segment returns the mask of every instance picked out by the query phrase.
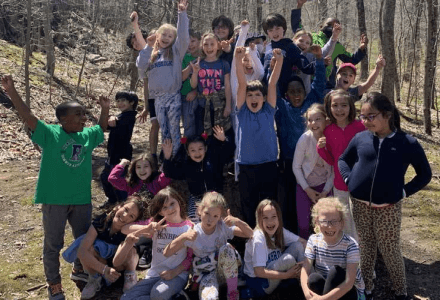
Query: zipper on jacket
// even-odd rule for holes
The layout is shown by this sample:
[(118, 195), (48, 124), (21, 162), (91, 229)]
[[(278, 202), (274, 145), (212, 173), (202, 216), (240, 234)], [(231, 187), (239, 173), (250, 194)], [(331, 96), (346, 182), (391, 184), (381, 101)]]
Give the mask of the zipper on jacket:
[(370, 193), (370, 198), (369, 205), (371, 208), (372, 201), (372, 197), (374, 182), (378, 166), (379, 159), (381, 146), (384, 141), (384, 139), (381, 144), (379, 140), (378, 152), (377, 156), (376, 165), (373, 177)]

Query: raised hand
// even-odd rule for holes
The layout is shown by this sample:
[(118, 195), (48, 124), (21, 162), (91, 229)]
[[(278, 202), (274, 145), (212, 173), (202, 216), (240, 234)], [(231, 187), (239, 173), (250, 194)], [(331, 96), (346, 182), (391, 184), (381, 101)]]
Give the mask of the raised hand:
[(226, 139), (226, 138), (223, 127), (217, 125), (213, 127), (214, 136), (217, 140), (221, 141), (225, 141)]
[(332, 64), (332, 59), (331, 55), (329, 55), (324, 58), (324, 62), (325, 66), (328, 66)]
[(300, 9), (307, 1), (308, 0), (297, 0), (297, 9)]
[(178, 9), (179, 12), (183, 12), (187, 10), (188, 5), (188, 1), (186, 0), (179, 0)]
[(133, 11), (130, 16), (130, 18), (132, 25), (138, 24), (138, 15), (136, 11)]
[(172, 146), (172, 141), (170, 139), (166, 139), (162, 145), (162, 149), (164, 154), (164, 158), (168, 160), (171, 158), (173, 145)]
[(236, 61), (242, 62), (242, 60), (245, 55), (246, 51), (245, 47), (236, 47), (235, 51), (235, 55)]
[(119, 164), (120, 165), (125, 167), (126, 166), (130, 164), (130, 160), (123, 158)]
[(322, 50), (320, 46), (315, 44), (314, 44), (309, 47), (308, 52), (312, 53), (317, 59), (321, 59), (322, 57)]
[(194, 64), (191, 60), (190, 63), (190, 65), (193, 71), (193, 73), (198, 74), (198, 72), (200, 69), (200, 57), (198, 57), (196, 62)]
[(166, 220), (165, 216), (164, 218), (163, 218), (158, 222), (153, 222), (151, 223), (152, 227), (152, 228), (155, 232), (158, 231), (162, 230), (167, 227), (167, 224), (164, 224)]
[(108, 125), (111, 127), (116, 127), (116, 123), (118, 120), (119, 119), (115, 116), (110, 116), (108, 120)]
[(230, 209), (227, 210), (227, 215), (223, 220), (225, 224), (229, 227), (234, 226), (238, 219), (238, 218), (232, 216), (230, 212)]
[(249, 21), (247, 20), (243, 20), (242, 22), (241, 20), (241, 25), (244, 26), (249, 25)]
[(332, 31), (332, 40), (337, 41), (340, 34), (342, 30), (342, 28), (341, 24), (337, 23), (334, 23), (334, 25)]
[(146, 40), (149, 47), (154, 47), (156, 40), (156, 34), (154, 33), (146, 38), (148, 39)]
[(102, 109), (103, 108), (110, 108), (110, 99), (108, 97), (100, 95), (98, 101), (98, 102)]
[(127, 244), (134, 245), (139, 239), (139, 237), (137, 231), (131, 233), (126, 236), (125, 241)]
[(360, 43), (360, 47), (358, 47), (362, 50), (364, 50), (368, 44), (368, 42), (369, 42), (366, 34), (362, 34), (361, 36)]
[(323, 137), (319, 138), (319, 139), (317, 144), (318, 148), (324, 148), (326, 145), (326, 137)]
[(281, 62), (283, 59), (284, 58), (282, 53), (281, 49), (277, 48), (272, 50), (273, 54), (273, 56), (277, 62)]
[(221, 45), (222, 51), (226, 52), (230, 52), (231, 51), (231, 47), (230, 44), (233, 43), (234, 39), (232, 38), (229, 40), (225, 40), (221, 41)]
[(253, 44), (252, 41), (249, 45), (249, 47), (252, 51), (256, 50), (256, 46), (254, 42)]
[(1, 80), (2, 85), (5, 91), (8, 93), (11, 91), (15, 90), (14, 82), (11, 75), (6, 75), (2, 77)]
[(381, 69), (385, 67), (386, 63), (386, 62), (382, 55), (379, 55), (376, 61), (376, 67), (379, 69)]

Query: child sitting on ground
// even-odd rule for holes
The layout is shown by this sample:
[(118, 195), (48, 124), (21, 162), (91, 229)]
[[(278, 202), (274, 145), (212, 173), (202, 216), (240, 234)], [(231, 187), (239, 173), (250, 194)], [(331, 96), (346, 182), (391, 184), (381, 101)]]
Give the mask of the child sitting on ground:
[[(103, 132), (107, 127), (110, 100), (100, 95), (101, 114), (99, 120), (99, 124), (89, 128), (84, 127), (87, 120), (85, 108), (77, 102), (71, 101), (59, 104), (56, 108), (56, 115), (61, 125), (47, 125), (35, 116), (21, 98), (15, 88), (12, 76), (4, 76), (1, 81), (3, 86), (21, 117), (32, 132), (32, 141), (38, 144), (43, 150), (41, 164), (34, 203), (42, 203), (43, 227), (44, 232), (43, 253), (43, 263), (46, 279), (48, 283), (48, 293), (49, 299), (65, 300), (61, 282), (59, 254), (64, 242), (65, 227), (68, 220), (72, 228), (73, 235), (75, 239), (87, 232), (90, 226), (92, 206), (91, 202), (92, 150), (104, 141)], [(74, 270), (83, 270), (79, 260), (74, 261)]]

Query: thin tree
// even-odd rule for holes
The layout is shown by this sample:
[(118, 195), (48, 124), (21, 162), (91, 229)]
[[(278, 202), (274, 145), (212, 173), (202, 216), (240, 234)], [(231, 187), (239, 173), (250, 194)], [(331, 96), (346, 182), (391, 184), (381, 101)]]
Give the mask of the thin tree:
[(32, 0), (27, 0), (27, 21), (26, 38), (25, 49), (26, 47), (25, 54), (25, 83), (26, 99), (26, 103), (29, 108), (31, 107), (30, 100), (30, 96), (29, 69), (29, 63), (31, 52), (30, 40), (31, 32), (31, 27), (32, 21), (31, 23), (32, 11)]
[(45, 7), (45, 14), (46, 14), (44, 22), (45, 43), (46, 57), (46, 64), (45, 69), (46, 71), (49, 75), (51, 78), (54, 74), (55, 66), (55, 61), (54, 48), (51, 30), (51, 25), (50, 25), (52, 18), (52, 11), (51, 0), (46, 0)]
[[(367, 32), (365, 17), (364, 2), (363, 0), (357, 0), (358, 21), (359, 31), (360, 31), (360, 35), (365, 34), (366, 36)], [(367, 79), (369, 74), (368, 63), (368, 52), (367, 52), (365, 57), (364, 58), (361, 62), (361, 77), (362, 81)]]

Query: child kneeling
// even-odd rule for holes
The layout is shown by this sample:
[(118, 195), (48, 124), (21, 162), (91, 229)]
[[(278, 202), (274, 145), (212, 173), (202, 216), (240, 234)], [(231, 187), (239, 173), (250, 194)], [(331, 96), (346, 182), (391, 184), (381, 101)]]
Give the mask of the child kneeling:
[[(307, 243), (305, 254), (305, 259), (301, 273), (301, 284), (306, 299), (316, 299), (317, 296), (324, 296), (318, 299), (337, 299), (350, 300), (365, 299), (364, 292), (364, 284), (359, 267), (360, 257), (359, 247), (356, 241), (350, 236), (343, 232), (344, 224), (346, 219), (347, 209), (337, 198), (324, 198), (319, 200), (312, 210), (312, 217), (315, 228), (316, 234), (311, 235)], [(313, 265), (315, 272), (312, 272)]]

